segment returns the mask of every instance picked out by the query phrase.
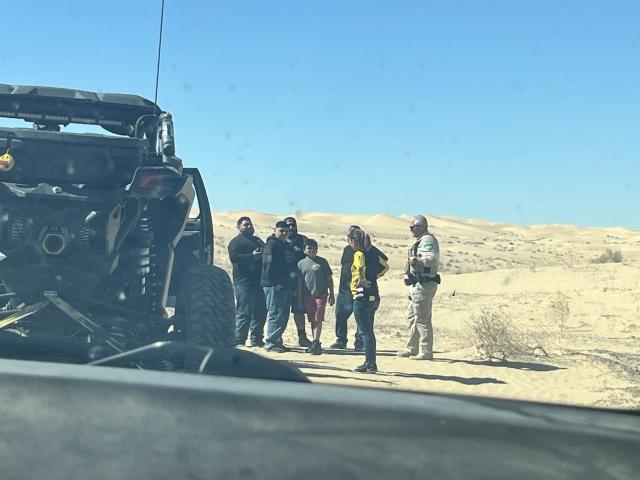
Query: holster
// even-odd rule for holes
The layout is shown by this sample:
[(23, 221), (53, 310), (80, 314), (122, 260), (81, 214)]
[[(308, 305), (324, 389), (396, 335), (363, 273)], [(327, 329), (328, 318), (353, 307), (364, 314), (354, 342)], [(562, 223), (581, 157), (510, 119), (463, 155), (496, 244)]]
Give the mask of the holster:
[(439, 274), (437, 274), (433, 277), (431, 277), (424, 275), (419, 275), (419, 279), (420, 283), (434, 282), (439, 285), (441, 282), (441, 278)]

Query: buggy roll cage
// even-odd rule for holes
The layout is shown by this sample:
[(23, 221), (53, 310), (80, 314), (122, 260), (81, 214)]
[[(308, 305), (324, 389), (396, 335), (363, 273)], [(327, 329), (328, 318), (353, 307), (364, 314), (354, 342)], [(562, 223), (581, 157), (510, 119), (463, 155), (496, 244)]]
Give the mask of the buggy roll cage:
[(39, 125), (65, 126), (71, 124), (99, 125), (112, 133), (133, 137), (136, 132), (136, 123), (144, 116), (158, 116), (162, 111), (158, 105), (140, 96), (127, 94), (99, 93), (65, 88), (19, 85), (0, 84), (0, 117), (21, 119)]

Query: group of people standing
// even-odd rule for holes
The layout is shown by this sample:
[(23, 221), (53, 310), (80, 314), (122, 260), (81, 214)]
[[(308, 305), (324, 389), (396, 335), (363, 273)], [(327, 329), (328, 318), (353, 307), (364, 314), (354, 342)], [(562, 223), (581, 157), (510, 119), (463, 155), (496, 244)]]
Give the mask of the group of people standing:
[[(269, 351), (282, 353), (291, 350), (283, 344), (282, 336), (292, 313), (297, 330), (299, 346), (304, 347), (308, 353), (318, 355), (322, 353), (321, 334), (327, 304), (336, 306), (335, 341), (329, 348), (347, 349), (347, 321), (353, 313), (357, 326), (354, 346), (356, 351), (364, 351), (366, 361), (354, 369), (358, 373), (375, 373), (377, 369), (374, 324), (375, 314), (380, 304), (378, 281), (389, 269), (387, 256), (372, 244), (370, 236), (358, 226), (352, 224), (347, 231), (347, 244), (342, 253), (340, 279), (337, 299), (334, 293), (333, 274), (327, 260), (318, 255), (318, 243), (298, 232), (296, 218), (289, 217), (277, 222), (271, 235), (264, 242), (256, 236), (252, 220), (247, 216), (237, 219), (238, 234), (227, 246), (233, 269), (233, 281), (236, 298), (236, 345), (245, 345), (248, 339), (251, 346), (264, 348)], [(427, 219), (423, 216), (412, 217), (410, 229), (417, 241), (409, 248), (405, 273), (405, 283), (409, 288), (409, 339), (406, 350), (398, 351), (398, 356), (424, 360), (433, 359), (433, 331), (431, 321), (432, 304), (440, 279), (437, 273), (439, 254), (438, 240), (428, 231)], [(311, 326), (312, 340), (307, 338), (305, 325), (305, 313)], [(264, 337), (265, 322), (268, 329)]]

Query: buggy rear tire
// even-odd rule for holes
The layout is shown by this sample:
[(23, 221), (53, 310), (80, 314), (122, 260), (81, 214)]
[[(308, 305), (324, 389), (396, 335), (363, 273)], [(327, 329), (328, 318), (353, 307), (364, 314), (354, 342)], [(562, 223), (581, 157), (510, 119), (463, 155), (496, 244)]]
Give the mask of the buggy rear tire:
[(188, 269), (182, 277), (176, 300), (176, 315), (184, 342), (190, 345), (231, 347), (235, 345), (235, 305), (233, 287), (228, 274), (221, 268), (211, 265), (198, 265)]

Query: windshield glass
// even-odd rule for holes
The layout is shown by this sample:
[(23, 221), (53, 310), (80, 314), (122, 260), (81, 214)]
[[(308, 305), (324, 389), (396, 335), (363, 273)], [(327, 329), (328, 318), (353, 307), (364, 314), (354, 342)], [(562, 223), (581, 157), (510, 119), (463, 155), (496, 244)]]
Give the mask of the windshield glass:
[(640, 39), (636, 21), (640, 8), (635, 2), (451, 2), (166, 2), (159, 59), (160, 1), (85, 3), (74, 1), (51, 3), (13, 5), (13, 18), (27, 18), (35, 35), (24, 35), (18, 22), (9, 23), (7, 38), (21, 38), (1, 55), (7, 67), (0, 90), (0, 334), (1, 357), (206, 372), (208, 347), (229, 348), (278, 362), (314, 382), (412, 391), (487, 396), (606, 408), (639, 408), (640, 226), (634, 205), (639, 205)]

